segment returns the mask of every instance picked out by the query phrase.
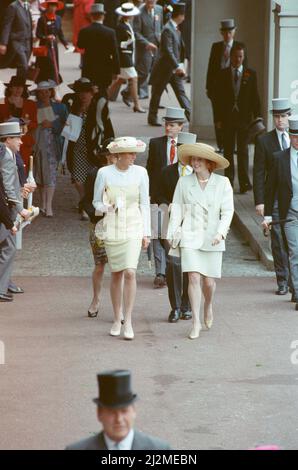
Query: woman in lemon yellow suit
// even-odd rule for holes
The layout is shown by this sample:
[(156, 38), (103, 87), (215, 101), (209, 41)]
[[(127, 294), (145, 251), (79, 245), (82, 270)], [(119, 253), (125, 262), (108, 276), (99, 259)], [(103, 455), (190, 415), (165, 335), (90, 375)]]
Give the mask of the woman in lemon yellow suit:
[(114, 312), (114, 323), (109, 334), (118, 337), (121, 333), (121, 301), (123, 296), (125, 313), (124, 330), (124, 338), (130, 340), (134, 338), (131, 318), (136, 294), (136, 271), (142, 246), (145, 250), (149, 246), (150, 228), (150, 214), (149, 181), (146, 169), (140, 166), (134, 165), (136, 154), (145, 151), (146, 145), (132, 137), (122, 137), (116, 139), (107, 147), (110, 153), (116, 155), (117, 159), (115, 164), (102, 168), (98, 172), (95, 184), (93, 204), (96, 211), (96, 215), (105, 214), (96, 229), (97, 236), (104, 241), (109, 264), (112, 274), (110, 291)]

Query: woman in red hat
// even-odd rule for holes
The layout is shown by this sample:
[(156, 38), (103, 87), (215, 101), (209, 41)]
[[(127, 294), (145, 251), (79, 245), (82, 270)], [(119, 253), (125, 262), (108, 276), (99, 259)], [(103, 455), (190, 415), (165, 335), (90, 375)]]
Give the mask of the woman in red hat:
[(0, 122), (4, 122), (12, 117), (21, 118), (25, 121), (27, 129), (26, 133), (22, 138), (22, 144), (20, 149), (20, 153), (24, 162), (27, 171), (30, 154), (32, 156), (32, 149), (35, 142), (34, 137), (34, 132), (37, 127), (37, 110), (36, 103), (29, 99), (28, 98), (27, 86), (25, 80), (16, 76), (12, 76), (10, 82), (3, 84), (6, 86), (5, 95), (5, 102), (0, 105)]
[(37, 81), (38, 82), (50, 79), (54, 80), (58, 84), (62, 81), (59, 72), (58, 42), (58, 38), (67, 50), (68, 48), (68, 44), (64, 36), (62, 29), (62, 22), (61, 17), (56, 15), (56, 11), (64, 9), (64, 2), (57, 0), (50, 0), (41, 4), (41, 7), (45, 8), (45, 12), (41, 16), (38, 21), (36, 33), (37, 38), (40, 39), (40, 46), (44, 46), (43, 50), (40, 49), (39, 54), (42, 54), (37, 57), (37, 65), (40, 69)]

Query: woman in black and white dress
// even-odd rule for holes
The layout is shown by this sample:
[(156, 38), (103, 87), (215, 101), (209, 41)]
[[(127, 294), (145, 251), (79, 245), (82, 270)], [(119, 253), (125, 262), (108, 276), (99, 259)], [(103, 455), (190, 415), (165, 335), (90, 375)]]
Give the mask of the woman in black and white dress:
[[(116, 13), (121, 17), (116, 28), (116, 34), (119, 48), (120, 64), (120, 76), (113, 84), (110, 89), (110, 95), (112, 95), (114, 90), (118, 88), (123, 83), (128, 81), (129, 93), (134, 105), (133, 110), (134, 112), (145, 113), (146, 111), (140, 106), (138, 95), (138, 76), (135, 67), (135, 37), (133, 29), (130, 22), (133, 17), (140, 14), (140, 10), (131, 3), (123, 3), (120, 7), (116, 9)], [(129, 102), (124, 100), (124, 101), (129, 107)]]

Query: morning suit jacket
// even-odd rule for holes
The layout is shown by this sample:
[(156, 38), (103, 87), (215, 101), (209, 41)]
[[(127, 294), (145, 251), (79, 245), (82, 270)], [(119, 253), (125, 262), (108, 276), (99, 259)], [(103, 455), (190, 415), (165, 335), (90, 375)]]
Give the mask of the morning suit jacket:
[(12, 67), (15, 65), (15, 57), (20, 45), (30, 42), (30, 46), (32, 46), (32, 21), (30, 12), (24, 9), (18, 0), (9, 5), (6, 10), (2, 21), (0, 21), (0, 44), (8, 46), (7, 52), (5, 56), (0, 58), (1, 68)]
[(8, 202), (10, 202), (14, 205), (17, 212), (21, 212), (24, 209), (22, 201), (21, 188), (17, 166), (15, 159), (15, 157), (13, 158), (7, 148), (6, 149), (5, 153), (0, 155), (0, 172), (2, 176), (5, 192)]
[(277, 196), (280, 219), (286, 219), (289, 211), (293, 194), (291, 168), (291, 148), (284, 151), (275, 152), (273, 162), (267, 181), (265, 192), (265, 216), (272, 216), (273, 208), (276, 196)]
[(164, 27), (162, 31), (159, 51), (158, 56), (153, 68), (150, 79), (150, 84), (154, 85), (162, 78), (163, 81), (170, 81), (173, 73), (178, 67), (180, 63), (184, 62), (185, 52), (184, 42), (180, 32), (176, 30), (172, 22), (170, 20)]
[[(207, 95), (211, 99), (215, 98), (216, 86), (219, 79), (219, 75), (221, 71), (221, 65), (222, 57), (224, 53), (224, 41), (220, 41), (212, 44), (211, 52), (209, 59), (207, 75), (206, 84)], [(245, 55), (244, 66), (247, 66), (247, 59)], [(238, 41), (234, 41), (233, 46), (240, 44)]]
[[(233, 191), (230, 182), (228, 178), (214, 173), (211, 174), (209, 181), (204, 190), (201, 190), (196, 174), (193, 174), (179, 178), (175, 191), (172, 205), (167, 237), (174, 249), (179, 245), (181, 248), (200, 249), (204, 251), (225, 251), (225, 239), (229, 230), (234, 212)], [(223, 238), (218, 245), (212, 246), (212, 242), (217, 233), (221, 234)]]
[(282, 150), (279, 141), (276, 129), (275, 129), (263, 135), (257, 137), (255, 145), (255, 149), (253, 171), (253, 187), (254, 193), (255, 205), (264, 204), (265, 202), (265, 187), (268, 177), (270, 171), (273, 164), (274, 158), (274, 153)]
[[(134, 438), (132, 446), (132, 450), (170, 450), (169, 444), (161, 440), (143, 433), (135, 430)], [(66, 450), (107, 450), (107, 447), (104, 438), (103, 432), (86, 439), (78, 442), (66, 447)]]
[(154, 11), (154, 17), (150, 14), (148, 12), (144, 4), (139, 7), (141, 13), (135, 17), (133, 23), (133, 28), (135, 33), (136, 41), (136, 49), (137, 57), (142, 55), (146, 50), (146, 46), (150, 43), (152, 43), (159, 47), (161, 36), (161, 32), (163, 24), (163, 10), (161, 6), (155, 4)]
[(231, 67), (222, 70), (219, 74), (219, 78), (216, 91), (217, 96), (216, 101), (217, 115), (219, 116), (219, 120), (225, 124), (229, 125), (234, 119), (233, 109), (235, 104), (237, 104), (239, 111), (237, 118), (237, 123), (239, 127), (247, 127), (254, 118), (260, 117), (261, 113), (260, 99), (257, 87), (257, 79), (255, 71), (244, 67), (242, 77), (239, 95), (235, 98), (233, 83), (232, 69)]
[(165, 204), (169, 206), (172, 202), (176, 186), (180, 177), (179, 172), (179, 162), (168, 166), (162, 170), (157, 190), (157, 202), (160, 206), (160, 204)]
[(106, 26), (99, 23), (93, 23), (89, 26), (82, 29), (79, 33), (77, 45), (80, 49), (85, 49), (82, 72), (82, 76), (97, 84), (108, 87), (112, 81), (113, 75), (117, 75), (120, 73), (119, 62), (118, 47), (114, 30)]
[(13, 222), (12, 220), (10, 211), (7, 204), (6, 196), (3, 184), (1, 172), (0, 174), (0, 227), (2, 223), (3, 224), (5, 225), (6, 229), (10, 230), (13, 226)]
[(128, 41), (132, 38), (132, 34), (130, 29), (128, 25), (124, 22), (120, 21), (116, 28), (116, 33), (118, 44), (118, 48), (120, 60), (120, 68), (125, 68), (134, 67), (134, 59), (133, 55), (134, 51), (134, 43), (130, 43), (125, 47), (121, 47), (121, 43)]
[(166, 136), (156, 138), (152, 138), (149, 143), (148, 158), (146, 168), (148, 173), (149, 179), (149, 187), (150, 201), (152, 205), (158, 203), (158, 198), (157, 200), (159, 181), (162, 171), (167, 165), (167, 147), (168, 137)]

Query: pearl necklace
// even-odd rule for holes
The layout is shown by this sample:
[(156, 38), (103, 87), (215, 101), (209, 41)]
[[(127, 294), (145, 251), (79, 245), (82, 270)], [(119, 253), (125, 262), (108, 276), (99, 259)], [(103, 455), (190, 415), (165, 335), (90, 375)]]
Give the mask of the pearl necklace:
[(201, 183), (205, 183), (209, 181), (209, 178), (208, 178), (204, 180), (200, 180), (199, 178), (199, 182)]

